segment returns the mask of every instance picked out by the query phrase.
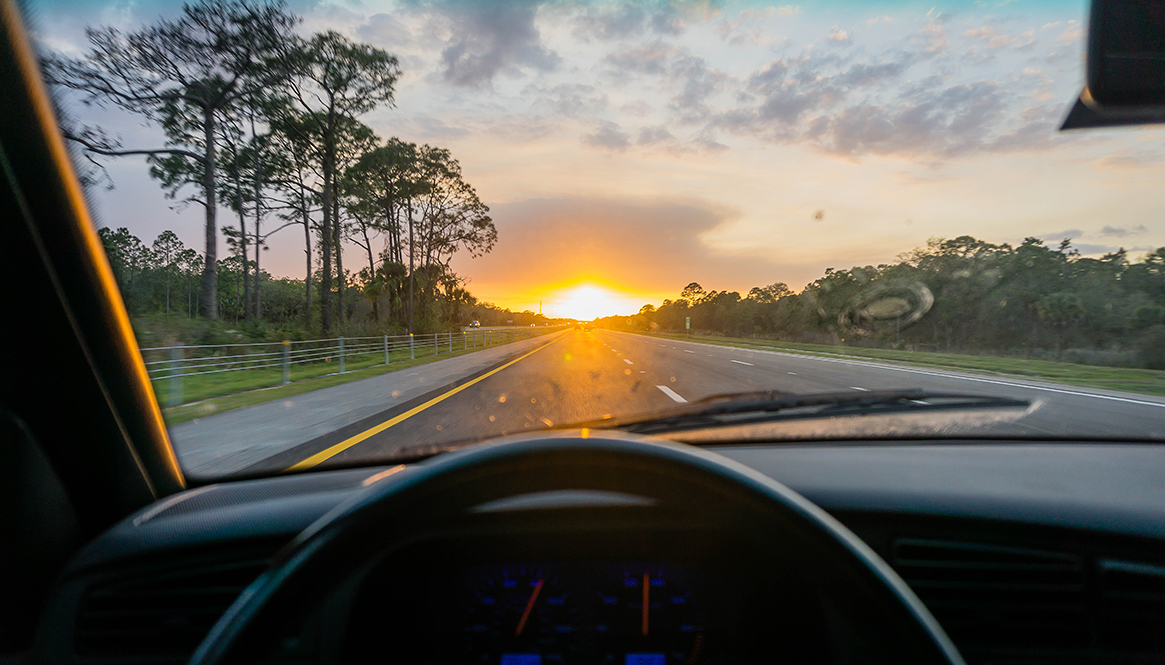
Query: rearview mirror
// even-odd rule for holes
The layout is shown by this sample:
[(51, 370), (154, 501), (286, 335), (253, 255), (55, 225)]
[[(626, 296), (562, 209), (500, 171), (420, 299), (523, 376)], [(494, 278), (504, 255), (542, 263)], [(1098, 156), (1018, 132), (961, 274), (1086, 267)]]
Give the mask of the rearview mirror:
[(1165, 122), (1165, 0), (1092, 0), (1087, 47), (1087, 85), (1062, 125), (1062, 130)]
[(1165, 3), (1161, 0), (1093, 0), (1088, 35), (1087, 76), (1088, 94), (1101, 107), (1123, 108), (1165, 105)]

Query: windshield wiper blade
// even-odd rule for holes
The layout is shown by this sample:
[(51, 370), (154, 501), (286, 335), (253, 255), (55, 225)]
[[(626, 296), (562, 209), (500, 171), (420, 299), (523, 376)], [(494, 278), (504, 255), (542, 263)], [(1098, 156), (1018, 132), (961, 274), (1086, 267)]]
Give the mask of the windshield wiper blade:
[(598, 428), (620, 428), (633, 433), (648, 434), (665, 433), (730, 425), (739, 425), (784, 420), (950, 410), (995, 409), (1007, 408), (1026, 409), (1032, 404), (1027, 400), (992, 396), (952, 393), (928, 392), (918, 389), (869, 391), (859, 393), (837, 392), (791, 395), (787, 393), (767, 392), (741, 393), (712, 396), (686, 406), (679, 407), (664, 414), (635, 419), (606, 420), (586, 425)]

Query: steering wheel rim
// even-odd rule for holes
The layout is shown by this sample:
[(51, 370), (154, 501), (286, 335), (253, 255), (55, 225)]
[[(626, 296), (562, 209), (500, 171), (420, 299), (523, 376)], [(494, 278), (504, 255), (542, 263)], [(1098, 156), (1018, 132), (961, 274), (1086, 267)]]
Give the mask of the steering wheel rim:
[[(435, 500), (447, 504), (425, 509), (431, 515), (455, 516), (490, 501), (542, 491), (581, 489), (644, 493), (662, 496), (693, 491), (716, 492), (735, 501), (751, 501), (815, 538), (829, 555), (839, 557), (851, 567), (845, 574), (856, 574), (878, 592), (887, 612), (902, 626), (914, 652), (922, 655), (918, 661), (962, 665), (963, 659), (930, 612), (897, 574), (857, 536), (817, 506), (784, 485), (748, 467), (710, 451), (622, 433), (589, 434), (585, 431), (514, 437), (441, 455), (378, 483), (333, 510), (308, 527), (277, 555), (270, 568), (245, 590), (215, 625), (191, 658), (192, 665), (220, 665), (251, 660), (247, 657), (278, 621), (273, 608), (286, 608), (297, 595), (321, 595), (341, 582), (346, 571), (356, 570), (355, 563), (368, 561), (417, 528), (419, 519), (409, 509)], [(640, 487), (627, 488), (628, 478), (644, 479)], [(497, 479), (505, 479), (505, 489), (499, 489)]]

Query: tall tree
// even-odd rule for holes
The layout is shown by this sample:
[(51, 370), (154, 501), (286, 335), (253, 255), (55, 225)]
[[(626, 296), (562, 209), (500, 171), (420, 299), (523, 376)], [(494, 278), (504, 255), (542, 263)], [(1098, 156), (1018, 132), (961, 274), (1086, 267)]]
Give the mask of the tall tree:
[[(323, 269), (321, 295), (321, 323), (325, 333), (331, 328), (331, 279), (333, 258), (339, 259), (340, 228), (335, 216), (337, 205), (335, 198), (338, 167), (347, 130), (351, 130), (355, 118), (380, 106), (393, 103), (395, 84), (400, 74), (397, 58), (380, 49), (365, 44), (353, 43), (333, 30), (300, 41), (286, 56), (296, 69), (288, 85), (289, 97), (300, 107), (299, 119), (287, 126), (305, 132), (317, 147), (321, 179), (320, 202), (322, 211), (321, 246)], [(341, 281), (343, 272), (337, 270)]]
[(315, 145), (311, 140), (310, 128), (304, 127), (302, 119), (291, 110), (284, 108), (273, 113), (268, 139), (270, 149), (265, 164), (265, 179), (273, 189), (271, 205), (285, 222), (302, 225), (304, 234), (305, 275), (303, 316), (305, 328), (312, 326), (312, 298), (314, 266), (312, 244), (312, 231), (320, 226), (313, 221), (313, 214), (320, 209), (321, 194), (318, 169), (313, 168), (317, 161), (313, 157)]
[(218, 318), (216, 245), (217, 241), (217, 122), (224, 111), (253, 94), (287, 77), (284, 61), (274, 56), (284, 50), (298, 19), (287, 12), (281, 3), (255, 4), (249, 0), (207, 1), (184, 5), (181, 17), (125, 34), (112, 27), (86, 30), (91, 50), (80, 60), (55, 54), (44, 59), (44, 72), (51, 83), (80, 92), (85, 104), (113, 105), (159, 124), (167, 135), (163, 147), (127, 149), (99, 128), (81, 127), (68, 136), (92, 153), (110, 156), (146, 155), (152, 165), (151, 172), (173, 194), (189, 183), (202, 195), (191, 199), (205, 207), (205, 248), (202, 284), (202, 314), (209, 319)]
[(165, 293), (165, 313), (170, 313), (170, 298), (171, 284), (181, 254), (185, 248), (181, 241), (173, 231), (165, 230), (154, 241), (152, 247), (155, 257), (163, 273)]
[(436, 265), (446, 267), (453, 254), (463, 249), (475, 257), (490, 251), (497, 239), (496, 229), (488, 213), (489, 209), (479, 198), (474, 188), (464, 180), (460, 165), (448, 150), (424, 145), (418, 155), (420, 181), (425, 185), (416, 192), (421, 216), (422, 227), (420, 246), (425, 266)]

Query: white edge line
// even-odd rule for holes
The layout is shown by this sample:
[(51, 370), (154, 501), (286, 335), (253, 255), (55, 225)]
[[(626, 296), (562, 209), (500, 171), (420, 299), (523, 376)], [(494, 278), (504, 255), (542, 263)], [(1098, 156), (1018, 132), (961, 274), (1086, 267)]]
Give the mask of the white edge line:
[(657, 385), (656, 387), (666, 395), (673, 400), (679, 403), (687, 403), (687, 400), (682, 397), (669, 387), (664, 385)]
[[(1165, 403), (1155, 402), (1051, 387), (985, 378), (910, 368), (873, 361), (853, 361), (787, 352), (756, 349), (749, 349), (755, 353), (791, 357), (847, 365), (855, 365), (900, 372), (960, 380), (1075, 396), (1086, 397), (1161, 408), (1165, 408)], [(722, 346), (720, 345), (705, 345), (709, 346)]]

